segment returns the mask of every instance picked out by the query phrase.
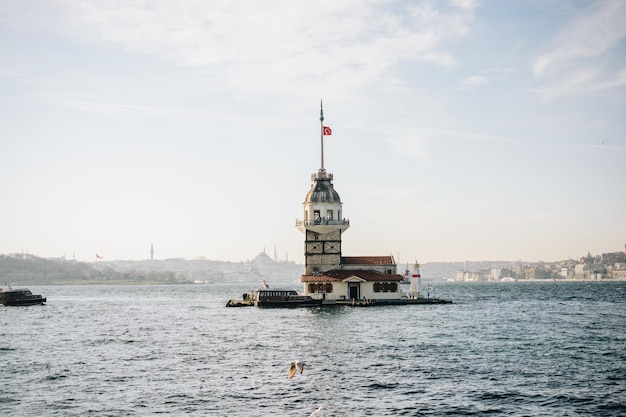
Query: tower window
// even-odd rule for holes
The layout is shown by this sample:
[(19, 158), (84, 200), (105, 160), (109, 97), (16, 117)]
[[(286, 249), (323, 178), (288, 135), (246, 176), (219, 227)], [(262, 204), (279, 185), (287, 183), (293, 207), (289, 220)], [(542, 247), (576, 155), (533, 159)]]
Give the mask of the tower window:
[(333, 289), (332, 283), (309, 283), (308, 287), (309, 291), (307, 292), (312, 293), (332, 293)]
[(398, 284), (394, 282), (375, 282), (373, 286), (374, 292), (398, 292)]
[(332, 220), (333, 218), (333, 211), (331, 210), (327, 210), (326, 215), (326, 216), (328, 220)]

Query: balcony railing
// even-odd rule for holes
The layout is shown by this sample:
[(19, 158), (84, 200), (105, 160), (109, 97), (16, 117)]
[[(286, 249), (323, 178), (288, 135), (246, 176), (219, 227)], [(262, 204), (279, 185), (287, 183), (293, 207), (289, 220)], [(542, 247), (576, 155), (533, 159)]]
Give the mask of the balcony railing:
[(335, 226), (349, 226), (349, 219), (340, 219), (340, 220), (320, 218), (321, 219), (309, 220), (296, 220), (296, 227), (301, 226), (307, 227), (308, 226), (326, 225)]

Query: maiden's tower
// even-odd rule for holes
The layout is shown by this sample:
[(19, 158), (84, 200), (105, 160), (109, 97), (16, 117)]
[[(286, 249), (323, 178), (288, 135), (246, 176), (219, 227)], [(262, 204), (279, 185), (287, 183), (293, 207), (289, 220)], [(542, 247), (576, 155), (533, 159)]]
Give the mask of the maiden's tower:
[(305, 270), (301, 278), (304, 288), (304, 294), (322, 296), (327, 303), (340, 302), (388, 302), (399, 301), (403, 298), (399, 284), (404, 278), (396, 273), (397, 268), (393, 256), (342, 256), (342, 234), (349, 228), (350, 223), (343, 214), (341, 199), (333, 184), (333, 174), (327, 172), (324, 166), (324, 137), (332, 134), (331, 128), (324, 126), (323, 107), (320, 111), (320, 133), (321, 165), (317, 172), (311, 175), (311, 187), (305, 197), (303, 205), (303, 220), (296, 220), (296, 226), (305, 236)]

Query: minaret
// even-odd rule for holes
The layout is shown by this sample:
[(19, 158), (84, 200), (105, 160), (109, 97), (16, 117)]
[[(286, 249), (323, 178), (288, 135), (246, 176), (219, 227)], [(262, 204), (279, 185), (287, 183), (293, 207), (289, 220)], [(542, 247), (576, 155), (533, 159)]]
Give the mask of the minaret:
[(154, 248), (152, 243), (151, 245), (150, 254), (150, 258), (152, 262), (154, 259)]
[(324, 126), (323, 108), (321, 103), (320, 110), (320, 132), (321, 154), (321, 166), (316, 173), (311, 174), (311, 187), (305, 198), (303, 205), (304, 213), (303, 220), (296, 220), (296, 227), (305, 234), (305, 275), (320, 274), (330, 270), (341, 268), (341, 235), (349, 226), (349, 221), (343, 217), (340, 197), (333, 187), (333, 175), (325, 171), (324, 164), (324, 157), (323, 142), (324, 136), (332, 133), (330, 128)]

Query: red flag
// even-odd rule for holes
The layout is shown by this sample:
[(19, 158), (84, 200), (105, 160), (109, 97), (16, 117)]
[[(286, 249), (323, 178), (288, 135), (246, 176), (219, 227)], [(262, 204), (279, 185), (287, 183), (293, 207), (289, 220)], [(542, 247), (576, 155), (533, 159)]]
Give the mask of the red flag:
[(324, 126), (323, 127), (323, 134), (324, 136), (331, 135), (332, 135), (332, 131), (330, 127)]
[(96, 253), (96, 259), (102, 259), (102, 255), (101, 257), (100, 255)]

